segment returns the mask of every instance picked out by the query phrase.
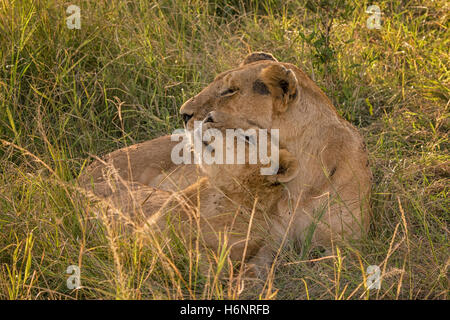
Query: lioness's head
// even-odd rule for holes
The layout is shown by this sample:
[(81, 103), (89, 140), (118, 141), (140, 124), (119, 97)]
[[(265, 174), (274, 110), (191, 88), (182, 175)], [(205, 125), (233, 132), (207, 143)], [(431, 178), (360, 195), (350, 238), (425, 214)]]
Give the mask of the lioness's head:
[(235, 189), (237, 184), (247, 189), (259, 188), (263, 186), (277, 185), (283, 182), (289, 182), (297, 176), (299, 168), (297, 159), (288, 151), (279, 145), (277, 131), (262, 129), (242, 117), (237, 117), (217, 111), (212, 111), (201, 123), (197, 123), (193, 134), (194, 138), (194, 155), (200, 159), (200, 166), (202, 170), (216, 186)]
[(203, 121), (211, 111), (218, 111), (237, 116), (244, 116), (250, 122), (262, 128), (271, 128), (273, 116), (285, 112), (298, 98), (298, 83), (294, 71), (287, 67), (287, 64), (280, 63), (270, 54), (258, 52), (248, 55), (239, 67), (219, 74), (212, 83), (195, 96), (184, 103), (180, 110), (183, 119), (188, 129), (192, 129), (195, 121)]

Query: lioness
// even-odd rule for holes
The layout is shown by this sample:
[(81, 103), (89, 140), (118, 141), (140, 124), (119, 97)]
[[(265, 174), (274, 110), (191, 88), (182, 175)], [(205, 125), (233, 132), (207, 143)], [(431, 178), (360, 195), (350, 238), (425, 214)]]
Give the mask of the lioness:
[[(287, 183), (290, 194), (290, 201), (283, 201), (278, 205), (280, 212), (290, 211), (290, 203), (294, 212), (292, 224), (287, 220), (270, 232), (281, 240), (286, 232), (289, 239), (303, 241), (313, 230), (312, 243), (330, 248), (333, 241), (349, 239), (358, 239), (367, 232), (369, 221), (369, 197), (371, 178), (366, 147), (361, 136), (353, 126), (338, 115), (330, 101), (318, 86), (298, 68), (292, 64), (279, 62), (270, 54), (258, 52), (248, 55), (238, 67), (218, 75), (211, 84), (194, 97), (185, 102), (179, 110), (187, 127), (192, 130), (195, 121), (211, 118), (209, 112), (218, 111), (234, 117), (245, 118), (250, 123), (262, 128), (278, 128), (280, 132), (280, 143), (300, 161), (300, 170), (296, 178)], [(173, 186), (166, 177), (168, 173), (181, 168), (184, 172), (177, 177), (177, 181), (182, 183), (180, 176), (193, 177), (197, 175), (196, 166), (171, 165), (171, 138), (167, 136), (159, 139), (147, 142), (147, 149), (133, 150), (129, 147), (119, 151), (118, 158), (125, 159), (116, 166), (120, 174), (130, 180), (139, 181), (168, 190), (174, 190)], [(96, 163), (96, 168), (84, 181), (91, 181), (91, 177), (102, 180), (101, 173), (107, 165)], [(262, 260), (272, 259), (270, 249), (260, 255)], [(187, 185), (193, 181), (185, 181)], [(161, 162), (165, 167), (161, 169)], [(132, 176), (126, 173), (133, 172)]]
[[(143, 217), (148, 220), (143, 230), (165, 230), (168, 225), (168, 217), (181, 223), (183, 234), (190, 234), (190, 239), (200, 236), (203, 244), (217, 254), (226, 244), (230, 250), (230, 259), (237, 262), (250, 260), (254, 272), (268, 263), (257, 258), (259, 249), (270, 245), (271, 239), (268, 231), (285, 219), (281, 214), (277, 204), (288, 200), (288, 190), (281, 184), (293, 180), (299, 171), (298, 161), (286, 149), (278, 148), (278, 155), (265, 152), (272, 163), (276, 163), (274, 173), (262, 175), (261, 169), (269, 165), (261, 159), (261, 147), (272, 151), (272, 143), (277, 141), (268, 132), (266, 145), (259, 144), (262, 138), (259, 129), (245, 119), (241, 119), (217, 112), (213, 112), (214, 122), (207, 119), (203, 121), (203, 130), (215, 129), (225, 134), (226, 129), (239, 129), (229, 142), (225, 139), (209, 143), (203, 142), (195, 152), (196, 156), (202, 158), (200, 166), (205, 176), (183, 190), (171, 195), (166, 191), (146, 186), (135, 184), (128, 188), (120, 188), (109, 196), (109, 202), (128, 216)], [(242, 164), (226, 164), (226, 150), (232, 153), (236, 162), (238, 158), (237, 152), (241, 152)], [(215, 158), (215, 162), (209, 164), (205, 163), (205, 153)], [(216, 150), (220, 142), (223, 152)], [(237, 147), (240, 142), (243, 148)], [(234, 146), (230, 149), (230, 142)]]

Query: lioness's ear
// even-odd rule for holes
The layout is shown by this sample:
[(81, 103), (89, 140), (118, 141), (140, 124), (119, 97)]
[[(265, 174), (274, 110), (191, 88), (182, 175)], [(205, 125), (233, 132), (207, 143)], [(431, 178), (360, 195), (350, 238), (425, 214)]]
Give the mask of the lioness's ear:
[(271, 60), (277, 62), (278, 62), (276, 58), (274, 58), (272, 54), (268, 53), (260, 52), (255, 52), (246, 56), (244, 60), (241, 62), (239, 66), (241, 67), (245, 65), (256, 61), (263, 60)]
[(264, 68), (261, 72), (261, 78), (264, 83), (268, 86), (274, 98), (274, 107), (275, 111), (280, 112), (285, 112), (287, 109), (290, 103), (297, 99), (298, 93), (298, 89), (297, 87), (298, 83), (295, 75), (293, 71), (285, 67), (280, 64), (274, 64)]
[(273, 176), (268, 176), (269, 180), (273, 182), (284, 183), (288, 182), (292, 180), (298, 175), (299, 171), (299, 164), (297, 158), (286, 149), (279, 149), (279, 166), (278, 173)]

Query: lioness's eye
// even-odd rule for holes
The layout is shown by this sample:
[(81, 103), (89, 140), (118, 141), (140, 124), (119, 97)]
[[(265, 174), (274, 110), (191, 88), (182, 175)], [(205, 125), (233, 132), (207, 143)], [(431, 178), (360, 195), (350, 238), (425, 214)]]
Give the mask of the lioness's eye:
[(239, 90), (236, 88), (229, 88), (225, 90), (220, 93), (221, 96), (227, 96), (235, 93)]

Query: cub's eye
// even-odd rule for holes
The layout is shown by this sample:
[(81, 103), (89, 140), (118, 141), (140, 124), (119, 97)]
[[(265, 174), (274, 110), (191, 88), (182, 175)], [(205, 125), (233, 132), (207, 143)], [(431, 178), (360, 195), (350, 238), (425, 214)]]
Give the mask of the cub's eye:
[(229, 96), (237, 92), (239, 90), (236, 88), (229, 88), (225, 90), (220, 93), (220, 96)]

